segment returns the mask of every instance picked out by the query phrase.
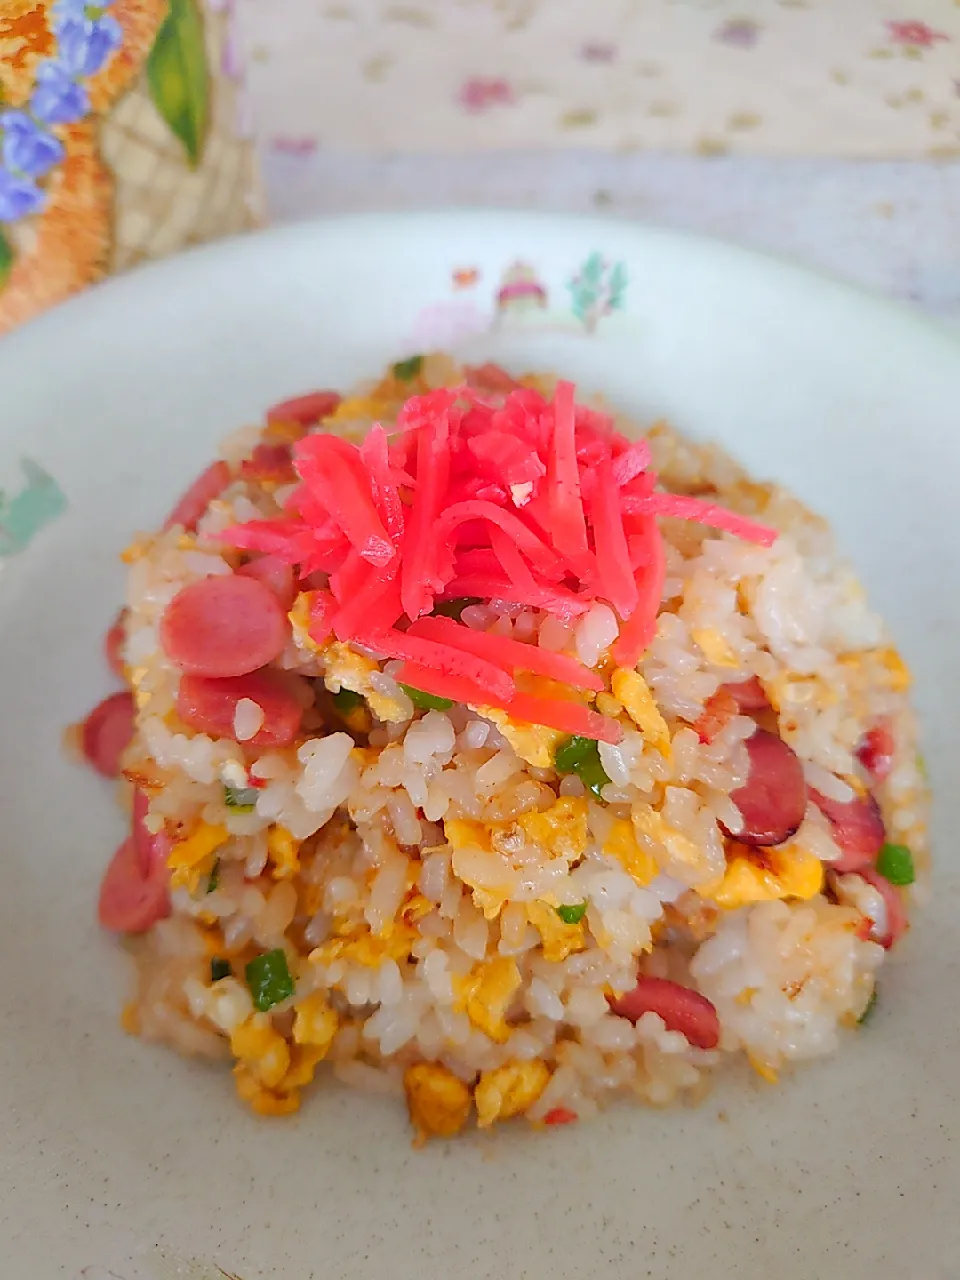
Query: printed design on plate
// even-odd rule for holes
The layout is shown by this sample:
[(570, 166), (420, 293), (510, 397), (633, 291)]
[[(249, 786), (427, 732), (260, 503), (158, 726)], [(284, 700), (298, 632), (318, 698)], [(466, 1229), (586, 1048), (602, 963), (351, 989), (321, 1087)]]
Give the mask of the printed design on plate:
[[(158, 233), (152, 208), (159, 192), (177, 188), (166, 169), (172, 164), (188, 174), (197, 170), (204, 158), (211, 129), (211, 81), (201, 0), (9, 0), (0, 7), (0, 296), (0, 333), (153, 250)], [(138, 202), (126, 224), (117, 198), (118, 184)], [(135, 224), (146, 245), (140, 253), (129, 250), (126, 231)], [(161, 222), (170, 218), (169, 197), (164, 197)]]
[(447, 349), (487, 333), (534, 332), (594, 335), (601, 323), (610, 324), (614, 314), (625, 309), (629, 281), (626, 265), (594, 250), (571, 273), (569, 269), (558, 276), (543, 272), (530, 257), (517, 256), (501, 267), (489, 271), (477, 265), (455, 265), (448, 273), (450, 295), (425, 305), (417, 315), (407, 345), (414, 350)]
[(24, 482), (17, 492), (10, 495), (0, 488), (0, 560), (25, 549), (37, 534), (66, 510), (67, 502), (62, 491), (52, 476), (36, 463), (24, 458), (20, 463)]

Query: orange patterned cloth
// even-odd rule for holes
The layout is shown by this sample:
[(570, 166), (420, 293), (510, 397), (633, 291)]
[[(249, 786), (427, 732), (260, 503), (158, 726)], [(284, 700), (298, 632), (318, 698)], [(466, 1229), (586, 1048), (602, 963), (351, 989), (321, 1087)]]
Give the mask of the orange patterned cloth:
[(228, 74), (229, 3), (198, 0), (5, 0), (0, 7), (0, 318), (1, 333), (110, 273), (149, 258), (255, 225), (258, 215), (252, 149), (236, 128), (236, 86)]

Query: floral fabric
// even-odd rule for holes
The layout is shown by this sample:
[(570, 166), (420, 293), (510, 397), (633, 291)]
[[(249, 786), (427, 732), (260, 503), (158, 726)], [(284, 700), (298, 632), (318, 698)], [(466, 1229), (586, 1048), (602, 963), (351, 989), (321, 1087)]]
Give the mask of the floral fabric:
[(223, 72), (229, 32), (224, 0), (204, 6), (200, 0), (5, 0), (0, 6), (0, 333), (113, 271), (187, 244), (249, 226), (256, 218), (251, 147), (237, 135), (233, 81)]
[(587, 146), (607, 149), (810, 156), (945, 158), (960, 156), (960, 4), (955, 0), (590, 0), (310, 0), (237, 0), (238, 21), (247, 57), (249, 103), (262, 143), (301, 157), (318, 148), (398, 152)]

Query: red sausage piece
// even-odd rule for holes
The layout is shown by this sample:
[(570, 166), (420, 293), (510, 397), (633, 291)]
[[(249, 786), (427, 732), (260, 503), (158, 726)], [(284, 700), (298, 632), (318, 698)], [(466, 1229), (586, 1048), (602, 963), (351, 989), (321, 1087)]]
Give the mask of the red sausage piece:
[(168, 657), (185, 672), (209, 677), (231, 677), (247, 674), (274, 660), (285, 647), (290, 629), (286, 614), (271, 588), (249, 576), (209, 576), (184, 587), (166, 608), (160, 627), (161, 643)]
[(93, 767), (105, 777), (116, 778), (120, 772), (120, 757), (132, 738), (134, 730), (135, 705), (132, 695), (126, 691), (112, 695), (98, 704), (83, 723), (81, 732), (82, 748), (86, 757)]
[(237, 571), (241, 575), (258, 580), (272, 591), (286, 612), (291, 608), (297, 592), (293, 566), (275, 556), (267, 554), (255, 558), (240, 567)]
[(748, 714), (768, 709), (770, 704), (762, 685), (757, 677), (754, 676), (745, 681), (721, 686), (734, 698), (740, 713)]
[(883, 783), (892, 771), (895, 746), (893, 734), (888, 721), (880, 721), (866, 732), (856, 751), (857, 759), (874, 782)]
[(303, 708), (292, 689), (292, 682), (297, 678), (266, 670), (234, 678), (212, 679), (189, 675), (181, 679), (177, 702), (177, 711), (184, 723), (197, 730), (214, 736), (235, 740), (234, 719), (238, 702), (242, 699), (249, 699), (261, 707), (264, 715), (263, 725), (256, 735), (244, 744), (256, 747), (287, 746), (295, 740), (302, 720)]
[(655, 977), (640, 976), (634, 989), (617, 998), (610, 1000), (610, 1006), (613, 1013), (634, 1023), (645, 1013), (652, 1012), (661, 1017), (668, 1030), (681, 1032), (691, 1044), (703, 1049), (713, 1049), (718, 1045), (720, 1034), (720, 1023), (715, 1007), (700, 993), (669, 980)]
[(124, 662), (122, 654), (122, 649), (125, 642), (126, 631), (125, 627), (128, 611), (124, 608), (118, 614), (115, 620), (106, 634), (104, 641), (104, 648), (108, 664), (112, 672), (121, 679), (125, 678)]
[(902, 897), (898, 889), (873, 868), (864, 868), (857, 873), (878, 891), (882, 897), (886, 908), (886, 929), (876, 940), (886, 949), (891, 949), (909, 928), (909, 921)]
[(163, 526), (165, 532), (175, 525), (181, 525), (190, 531), (194, 530), (210, 503), (220, 495), (230, 482), (230, 470), (226, 462), (219, 460), (206, 469), (183, 495), (168, 517)]
[(115, 852), (101, 883), (98, 906), (98, 918), (102, 927), (113, 932), (133, 933), (147, 931), (155, 922), (169, 915), (170, 906), (166, 874), (144, 874), (134, 838), (130, 836)]
[(305, 427), (313, 425), (334, 413), (341, 401), (341, 396), (332, 390), (320, 390), (281, 402), (271, 407), (267, 413), (267, 423), (291, 423)]
[(746, 742), (750, 763), (750, 770), (745, 784), (730, 795), (743, 817), (743, 830), (728, 833), (744, 844), (759, 847), (775, 846), (790, 838), (802, 824), (807, 800), (807, 789), (802, 766), (794, 751), (775, 734), (759, 729)]
[(832, 869), (842, 873), (860, 872), (874, 863), (885, 841), (885, 828), (878, 804), (871, 794), (845, 802), (834, 801), (811, 788), (811, 796), (830, 824), (832, 835), (841, 852), (841, 858), (831, 864)]

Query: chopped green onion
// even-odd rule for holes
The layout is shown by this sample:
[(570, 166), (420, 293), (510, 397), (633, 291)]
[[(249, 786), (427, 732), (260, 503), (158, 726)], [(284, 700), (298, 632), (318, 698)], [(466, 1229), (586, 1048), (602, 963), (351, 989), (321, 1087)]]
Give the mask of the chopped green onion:
[(915, 870), (912, 855), (908, 847), (904, 845), (885, 843), (881, 849), (876, 862), (876, 870), (892, 884), (898, 886), (907, 886), (915, 881)]
[(445, 711), (454, 705), (453, 700), (433, 695), (400, 682), (400, 687), (419, 709)]
[(333, 700), (336, 707), (339, 712), (344, 715), (349, 714), (364, 703), (364, 699), (362, 695), (352, 690), (345, 688), (341, 688), (338, 692), (333, 695)]
[(929, 781), (929, 775), (926, 760), (923, 754), (918, 752), (916, 759), (918, 771), (923, 781), (925, 782)]
[(555, 909), (563, 922), (569, 925), (575, 925), (580, 923), (586, 913), (588, 903), (585, 901), (576, 905), (564, 906), (560, 906)]
[(207, 895), (213, 892), (219, 887), (221, 859), (218, 857), (214, 863), (210, 873), (206, 890)]
[(282, 949), (277, 948), (250, 961), (245, 968), (246, 983), (253, 997), (254, 1004), (258, 1011), (265, 1012), (290, 997), (294, 992), (294, 983), (289, 971), (286, 955)]
[(214, 957), (211, 961), (210, 971), (211, 973), (211, 982), (217, 982), (224, 978), (232, 975), (232, 969), (229, 961), (220, 957)]
[(858, 1025), (863, 1025), (869, 1020), (872, 1015), (876, 1005), (878, 996), (878, 992), (876, 987), (874, 987), (866, 1006), (857, 1020)]
[(600, 760), (598, 743), (592, 739), (577, 735), (566, 739), (558, 748), (555, 754), (555, 764), (558, 772), (568, 774), (572, 773), (579, 777), (587, 789), (598, 798), (602, 798), (602, 789), (611, 782)]
[(419, 375), (423, 362), (423, 355), (414, 355), (393, 365), (392, 370), (394, 376), (399, 380), (405, 382), (411, 381)]
[(224, 797), (227, 807), (238, 812), (250, 812), (255, 809), (258, 792), (256, 788), (251, 787), (245, 788), (234, 787), (229, 784), (224, 784)]
[(451, 618), (459, 621), (464, 610), (470, 606), (483, 603), (480, 597), (463, 597), (437, 602), (434, 606), (433, 611), (434, 615)]

